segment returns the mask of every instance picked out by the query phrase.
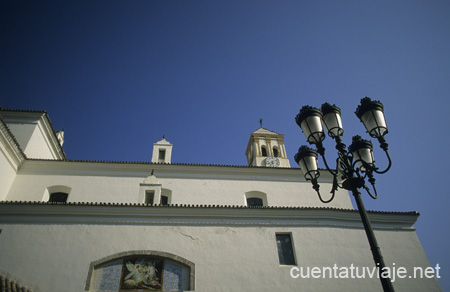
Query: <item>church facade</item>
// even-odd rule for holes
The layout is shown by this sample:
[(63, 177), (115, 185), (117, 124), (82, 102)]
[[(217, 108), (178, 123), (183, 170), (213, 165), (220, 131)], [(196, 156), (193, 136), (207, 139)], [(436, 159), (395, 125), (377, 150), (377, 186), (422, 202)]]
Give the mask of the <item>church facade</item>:
[[(324, 206), (299, 169), (290, 167), (283, 135), (261, 127), (251, 134), (246, 151), (247, 166), (172, 164), (172, 144), (164, 138), (153, 145), (152, 160), (146, 162), (85, 161), (67, 159), (63, 149), (64, 133), (55, 131), (46, 112), (36, 111), (9, 110), (0, 108), (0, 285), (0, 291), (199, 291), (383, 291), (379, 279), (369, 274), (375, 266), (358, 212), (353, 209), (349, 194), (341, 189), (333, 202)], [(396, 291), (441, 291), (435, 276), (410, 277), (416, 268), (427, 269), (430, 265), (413, 226), (420, 216), (417, 212), (388, 212), (370, 211), (369, 215), (387, 266), (402, 267), (409, 273), (407, 277), (394, 279), (393, 285)], [(319, 180), (324, 189), (331, 188), (332, 178), (324, 173)]]

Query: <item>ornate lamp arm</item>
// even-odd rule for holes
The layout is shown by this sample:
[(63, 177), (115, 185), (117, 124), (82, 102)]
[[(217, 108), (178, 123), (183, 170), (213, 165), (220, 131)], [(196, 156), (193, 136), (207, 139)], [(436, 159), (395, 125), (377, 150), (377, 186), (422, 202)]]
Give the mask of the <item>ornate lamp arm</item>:
[(378, 168), (374, 169), (375, 172), (379, 174), (383, 174), (385, 173), (391, 168), (392, 164), (391, 158), (388, 152), (388, 142), (387, 144), (383, 136), (381, 137), (379, 137), (378, 140), (380, 144), (380, 149), (381, 147), (384, 151), (388, 159), (388, 165), (386, 169), (382, 171), (378, 171)]
[(375, 196), (371, 194), (369, 187), (365, 184), (364, 184), (363, 188), (364, 188), (371, 198), (375, 199), (379, 198), (378, 197), (377, 191), (375, 185), (372, 185), (373, 188), (375, 193)]
[(324, 200), (321, 195), (319, 191), (320, 186), (319, 185), (317, 182), (317, 179), (315, 179), (311, 180), (313, 185), (313, 189), (316, 190), (317, 193), (321, 202), (323, 203), (327, 203), (331, 202), (334, 198), (335, 194), (335, 190), (336, 191), (338, 187), (337, 186), (337, 179), (335, 175), (334, 178), (332, 190), (330, 193), (332, 193), (332, 195), (330, 199), (328, 200)]
[(378, 197), (377, 188), (376, 190), (375, 183), (375, 177), (374, 179), (372, 171), (368, 171), (370, 172), (367, 172), (367, 176), (370, 178), (368, 179), (371, 184), (373, 189), (375, 193), (375, 196), (371, 193), (369, 188), (365, 183), (363, 187), (369, 195), (371, 197), (374, 199), (377, 199)]
[(335, 176), (339, 173), (338, 172), (331, 169), (328, 165), (327, 161), (325, 157), (325, 148), (323, 146), (322, 142), (316, 143), (317, 151), (321, 156), (323, 160), (327, 170), (334, 176)]

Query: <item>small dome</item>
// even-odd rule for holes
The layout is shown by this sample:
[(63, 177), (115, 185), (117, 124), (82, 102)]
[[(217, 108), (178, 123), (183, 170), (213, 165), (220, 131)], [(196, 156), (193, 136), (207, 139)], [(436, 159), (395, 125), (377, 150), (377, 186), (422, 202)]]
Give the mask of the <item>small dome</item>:
[(143, 183), (146, 184), (160, 184), (160, 183), (156, 177), (156, 176), (152, 174), (153, 175), (151, 175), (144, 179)]
[(162, 140), (159, 141), (154, 144), (172, 145), (171, 144), (171, 143), (165, 139), (165, 136), (163, 136)]

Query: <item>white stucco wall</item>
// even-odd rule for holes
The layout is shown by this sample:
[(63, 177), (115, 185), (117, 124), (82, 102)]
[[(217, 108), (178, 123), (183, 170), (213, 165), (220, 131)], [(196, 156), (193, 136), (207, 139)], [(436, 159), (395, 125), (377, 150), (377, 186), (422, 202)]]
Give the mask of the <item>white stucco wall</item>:
[(0, 177), (1, 181), (0, 186), (0, 201), (5, 199), (14, 180), (16, 175), (17, 167), (13, 161), (9, 156), (3, 144), (0, 143)]
[[(245, 169), (246, 173), (236, 174), (242, 168), (222, 167), (188, 167), (173, 165), (160, 165), (156, 175), (163, 189), (168, 189), (172, 191), (171, 204), (245, 205), (245, 193), (251, 191), (258, 191), (266, 193), (268, 206), (290, 206), (323, 207), (316, 193), (309, 182), (305, 182), (301, 176), (301, 171), (286, 170), (289, 176), (280, 175), (272, 178), (272, 169)], [(140, 185), (155, 165), (146, 166), (138, 165), (134, 168), (113, 172), (114, 164), (102, 165), (86, 163), (54, 162), (43, 162), (27, 161), (22, 172), (17, 175), (6, 199), (12, 201), (41, 201), (47, 198), (45, 194), (47, 188), (56, 185), (64, 185), (71, 188), (68, 202), (103, 202), (126, 203), (142, 203), (140, 196)], [(336, 199), (326, 206), (353, 209), (348, 192), (342, 190), (336, 193)], [(322, 193), (328, 198), (331, 185), (325, 181), (321, 183)], [(83, 168), (75, 171), (72, 166)], [(26, 168), (32, 164), (34, 168)], [(48, 169), (54, 166), (58, 169)], [(177, 171), (183, 168), (185, 172)]]
[(54, 153), (52, 152), (46, 137), (42, 130), (37, 123), (8, 123), (9, 128), (16, 138), (22, 149), (28, 158), (55, 159), (56, 157)]
[[(331, 267), (335, 264), (341, 267), (359, 266), (364, 267), (373, 267), (373, 261), (363, 229), (328, 227), (316, 228), (312, 227), (246, 226), (171, 226), (64, 224), (1, 224), (0, 250), (4, 251), (0, 263), (0, 271), (6, 271), (37, 291), (55, 292), (60, 291), (84, 291), (89, 265), (92, 262), (117, 253), (135, 250), (153, 250), (172, 253), (195, 263), (195, 291), (246, 291), (363, 291), (380, 292), (381, 288), (378, 279), (292, 279), (289, 274), (291, 267), (279, 265), (275, 235), (277, 233), (288, 232), (292, 234), (298, 267)], [(414, 231), (384, 231), (378, 230), (376, 234), (388, 266), (395, 262), (397, 267), (402, 266), (409, 270), (416, 266), (428, 267), (429, 265)], [(440, 291), (435, 279), (398, 279), (393, 285), (397, 292), (424, 291)]]
[(16, 140), (19, 144), (21, 149), (24, 150), (26, 149), (31, 137), (37, 126), (37, 121), (34, 123), (14, 123), (10, 122), (6, 124), (14, 136)]

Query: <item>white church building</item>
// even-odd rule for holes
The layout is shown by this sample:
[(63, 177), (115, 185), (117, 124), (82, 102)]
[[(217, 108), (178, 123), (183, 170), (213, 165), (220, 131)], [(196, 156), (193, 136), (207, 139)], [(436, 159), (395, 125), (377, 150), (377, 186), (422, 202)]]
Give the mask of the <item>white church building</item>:
[[(251, 134), (245, 154), (248, 166), (171, 164), (173, 145), (164, 138), (153, 145), (152, 161), (140, 162), (93, 161), (68, 160), (63, 149), (64, 133), (55, 131), (46, 112), (0, 109), (0, 291), (69, 292), (96, 291), (194, 291), (201, 292), (224, 291), (244, 292), (259, 291), (382, 291), (380, 280), (369, 273), (375, 265), (359, 214), (352, 206), (349, 192), (339, 190), (333, 203), (323, 205), (299, 168), (290, 166), (283, 135), (261, 128)], [(370, 211), (369, 216), (387, 266), (405, 268), (407, 277), (395, 278), (393, 285), (396, 291), (442, 291), (434, 275), (412, 275), (415, 270), (431, 268), (413, 225), (419, 218), (418, 212), (392, 212)], [(332, 178), (324, 173), (319, 180), (324, 189), (331, 189)]]

